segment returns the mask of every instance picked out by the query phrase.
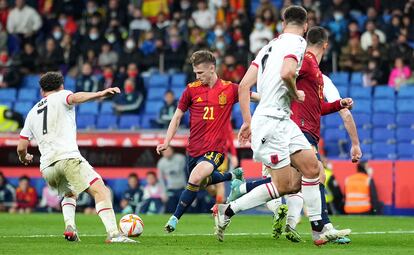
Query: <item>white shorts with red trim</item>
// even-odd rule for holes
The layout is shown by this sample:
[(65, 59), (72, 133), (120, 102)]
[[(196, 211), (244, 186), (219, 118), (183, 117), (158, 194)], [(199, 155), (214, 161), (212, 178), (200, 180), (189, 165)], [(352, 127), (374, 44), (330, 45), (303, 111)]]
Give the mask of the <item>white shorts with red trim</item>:
[(63, 195), (61, 196), (72, 194), (76, 196), (90, 187), (93, 183), (102, 178), (93, 168), (86, 160), (78, 159), (64, 159), (56, 162), (50, 166), (42, 170), (42, 176), (50, 186), (58, 191), (59, 195)]
[(253, 152), (253, 156), (254, 160), (261, 162), (266, 166), (272, 169), (279, 169), (291, 164), (290, 155), (300, 150), (311, 149), (311, 146), (297, 125), (289, 118), (284, 118), (284, 119), (268, 116), (253, 116), (251, 127), (252, 134), (251, 139), (251, 144)]

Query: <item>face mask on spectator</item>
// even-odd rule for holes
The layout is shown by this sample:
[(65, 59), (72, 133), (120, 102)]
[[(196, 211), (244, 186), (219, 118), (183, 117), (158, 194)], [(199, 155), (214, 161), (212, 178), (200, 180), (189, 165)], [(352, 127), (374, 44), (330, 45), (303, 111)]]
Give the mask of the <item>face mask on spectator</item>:
[(6, 64), (8, 60), (8, 55), (6, 54), (1, 54), (0, 57), (0, 61), (2, 64)]
[(58, 31), (54, 31), (56, 32), (53, 32), (53, 38), (56, 40), (60, 40), (62, 37), (62, 32)]
[(113, 73), (108, 71), (109, 72), (104, 72), (103, 75), (105, 79), (112, 79), (113, 77)]
[(132, 40), (128, 40), (126, 43), (126, 48), (130, 50), (134, 48), (135, 46), (133, 41)]
[(138, 71), (136, 70), (131, 70), (127, 71), (127, 74), (129, 78), (134, 78), (138, 75)]
[(225, 47), (225, 43), (221, 41), (220, 41), (216, 43), (216, 48), (219, 50), (223, 50)]
[(191, 5), (189, 1), (181, 1), (180, 4), (182, 10), (186, 10), (190, 8)]
[(94, 41), (98, 39), (98, 34), (94, 33), (90, 33), (92, 34), (89, 34), (89, 38)]
[(214, 31), (216, 37), (222, 36), (224, 33), (222, 29), (220, 28), (216, 28)]
[(334, 19), (337, 21), (341, 21), (343, 18), (343, 14), (340, 12), (335, 12), (334, 15)]
[(128, 83), (127, 83), (124, 88), (125, 89), (125, 93), (129, 94), (133, 92), (134, 90), (134, 88), (132, 84)]
[(262, 30), (264, 28), (264, 24), (262, 23), (257, 23), (256, 22), (255, 27), (257, 30)]

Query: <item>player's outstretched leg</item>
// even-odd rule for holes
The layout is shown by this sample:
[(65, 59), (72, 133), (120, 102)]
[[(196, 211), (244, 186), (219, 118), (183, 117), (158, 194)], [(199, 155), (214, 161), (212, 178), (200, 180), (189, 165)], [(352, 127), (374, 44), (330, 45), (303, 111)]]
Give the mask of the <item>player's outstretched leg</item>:
[(278, 207), (276, 215), (274, 213), (272, 228), (272, 237), (276, 239), (278, 239), (281, 235), (283, 231), (283, 227), (285, 226), (286, 218), (288, 211), (288, 206), (283, 204), (282, 204)]
[(287, 239), (293, 242), (299, 242), (302, 240), (300, 235), (296, 230), (296, 226), (300, 219), (303, 206), (303, 197), (301, 192), (299, 192), (295, 194), (291, 194), (286, 196), (287, 204), (289, 211), (287, 216), (286, 229), (285, 227), (286, 237)]
[(95, 199), (95, 205), (98, 216), (100, 217), (105, 227), (107, 234), (107, 239), (104, 241), (107, 243), (136, 243), (137, 241), (131, 239), (125, 236), (121, 235), (118, 229), (115, 214), (113, 209), (111, 200), (110, 196), (110, 192), (101, 179), (96, 180), (88, 189), (88, 193)]
[(65, 226), (64, 236), (66, 240), (71, 241), (76, 241), (74, 242), (80, 241), (80, 239), (77, 232), (75, 223), (75, 219), (76, 201), (75, 196), (65, 196), (62, 201), (61, 203), (62, 213), (64, 218)]

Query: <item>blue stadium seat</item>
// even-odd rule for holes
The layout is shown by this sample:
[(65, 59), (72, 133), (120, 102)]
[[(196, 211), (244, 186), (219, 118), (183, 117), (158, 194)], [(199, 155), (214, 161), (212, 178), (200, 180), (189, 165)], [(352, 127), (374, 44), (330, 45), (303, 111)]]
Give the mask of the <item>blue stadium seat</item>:
[(159, 101), (153, 101), (147, 100), (145, 104), (145, 113), (148, 114), (152, 114), (154, 116), (158, 116), (158, 114), (164, 103), (163, 102), (158, 100)]
[(185, 87), (172, 87), (171, 90), (174, 94), (175, 98), (178, 100), (180, 97), (181, 99), (181, 96), (183, 93), (185, 89)]
[(395, 100), (387, 99), (377, 99), (373, 101), (372, 107), (374, 112), (379, 113), (395, 113)]
[(99, 115), (97, 119), (97, 128), (100, 129), (112, 129), (117, 127), (117, 117), (116, 115), (106, 114), (102, 114), (104, 115)]
[(414, 143), (414, 129), (408, 128), (397, 128), (396, 133), (396, 137), (398, 142), (410, 142)]
[(365, 156), (365, 155), (369, 153), (370, 155), (372, 152), (372, 145), (368, 143), (363, 143), (360, 145), (364, 158)]
[(243, 119), (241, 115), (241, 114), (233, 112), (232, 117), (232, 119), (236, 128), (240, 128), (243, 123)]
[(397, 112), (400, 113), (414, 113), (413, 100), (414, 99), (398, 99), (397, 102)]
[(414, 144), (410, 143), (399, 143), (397, 147), (399, 159), (409, 159), (413, 160), (414, 158)]
[(171, 87), (174, 88), (185, 88), (187, 83), (187, 75), (184, 73), (176, 73), (171, 76)]
[(140, 125), (140, 116), (138, 115), (124, 115), (120, 116), (119, 124), (119, 128), (122, 129), (135, 129), (139, 127)]
[(79, 108), (79, 113), (86, 114), (93, 114), (97, 115), (99, 112), (99, 103), (97, 102), (86, 102), (88, 103), (80, 104), (78, 110)]
[(340, 154), (340, 145), (336, 142), (328, 142), (324, 144), (324, 149), (328, 157), (333, 158), (338, 158)]
[(372, 127), (371, 120), (371, 115), (363, 113), (353, 113), (353, 115), (354, 121), (357, 127), (360, 128), (368, 129)]
[(395, 99), (395, 91), (393, 88), (386, 86), (376, 86), (374, 89), (374, 98), (377, 99)]
[(14, 104), (14, 110), (25, 116), (26, 116), (33, 107), (34, 106), (33, 102), (23, 101), (19, 101)]
[(394, 144), (388, 144), (383, 142), (379, 142), (377, 143), (373, 143), (372, 146), (372, 150), (373, 158), (376, 159), (396, 159), (397, 155), (396, 154), (396, 145)]
[(343, 130), (336, 128), (327, 128), (325, 129), (324, 140), (327, 142), (337, 142), (342, 140), (342, 141), (347, 139), (346, 132)]
[(44, 179), (42, 178), (31, 178), (31, 182), (30, 180), (31, 185), (35, 188), (36, 191), (38, 196), (41, 196), (42, 194), (43, 189), (46, 185), (46, 183)]
[(1, 100), (0, 105), (5, 106), (6, 106), (10, 109), (13, 109), (13, 102), (11, 101), (2, 101)]
[(148, 90), (147, 96), (147, 100), (160, 100), (162, 101), (164, 97), (165, 91), (166, 93), (166, 88), (162, 87), (149, 87)]
[(361, 72), (354, 72), (351, 74), (351, 78), (350, 82), (352, 86), (362, 86), (363, 81), (362, 74)]
[(347, 87), (349, 83), (349, 73), (347, 72), (333, 72), (335, 73), (331, 73), (329, 76), (335, 86), (339, 87), (343, 86)]
[(346, 86), (339, 86), (335, 87), (338, 89), (339, 94), (341, 98), (345, 98), (348, 97), (348, 87)]
[(39, 88), (39, 85), (40, 75), (27, 75), (23, 77), (22, 87), (27, 88)]
[(398, 98), (409, 98), (413, 99), (414, 97), (414, 87), (412, 86), (403, 86), (405, 87), (401, 87), (398, 93)]
[(385, 127), (389, 129), (392, 129), (396, 127), (395, 120), (395, 116), (394, 114), (380, 113), (374, 113), (372, 116), (372, 125), (375, 127)]
[(372, 143), (372, 133), (370, 129), (359, 129), (358, 132), (358, 136), (361, 143), (368, 144)]
[(151, 114), (144, 114), (141, 118), (141, 128), (146, 129), (150, 129), (155, 127), (152, 124), (152, 120), (154, 120), (156, 118), (155, 115)]
[(398, 127), (414, 127), (414, 113), (398, 113), (396, 119), (396, 123)]
[(361, 99), (357, 100), (354, 100), (354, 104), (352, 112), (355, 113), (365, 113), (369, 114), (372, 112), (371, 107), (371, 100)]
[(0, 89), (0, 102), (9, 101), (11, 102), (16, 100), (17, 90), (13, 88), (4, 88)]
[(122, 198), (123, 194), (127, 189), (128, 185), (128, 182), (126, 178), (121, 178), (123, 179), (115, 179), (113, 181), (112, 179), (113, 183), (111, 186), (112, 189), (115, 197), (119, 200)]
[(100, 112), (102, 114), (112, 114), (114, 113), (113, 106), (113, 102), (111, 101), (105, 101), (101, 103)]
[(96, 116), (92, 114), (78, 114), (76, 117), (77, 128), (80, 129), (90, 129), (95, 127), (96, 120)]
[(144, 83), (144, 87), (147, 88), (149, 87), (149, 81), (151, 76), (142, 76), (143, 81)]
[(385, 128), (374, 128), (373, 131), (373, 136), (372, 134), (373, 141), (378, 142), (394, 143), (396, 142), (395, 135), (395, 130), (393, 130)]
[(351, 88), (350, 91), (350, 97), (352, 97), (355, 101), (359, 99), (371, 99), (372, 95), (372, 89), (370, 88)]
[(67, 90), (69, 90), (73, 92), (76, 90), (76, 79), (68, 75), (66, 75), (64, 81), (64, 88)]
[(166, 74), (160, 74), (154, 73), (156, 74), (151, 75), (148, 82), (149, 82), (148, 86), (152, 88), (153, 87), (161, 87), (168, 88), (169, 86), (169, 76)]
[(333, 113), (335, 114), (330, 114), (323, 117), (326, 128), (338, 128), (343, 129), (343, 123), (342, 119), (338, 113)]
[(37, 101), (40, 99), (38, 95), (38, 89), (25, 88), (21, 88), (18, 93), (18, 100), (23, 101)]

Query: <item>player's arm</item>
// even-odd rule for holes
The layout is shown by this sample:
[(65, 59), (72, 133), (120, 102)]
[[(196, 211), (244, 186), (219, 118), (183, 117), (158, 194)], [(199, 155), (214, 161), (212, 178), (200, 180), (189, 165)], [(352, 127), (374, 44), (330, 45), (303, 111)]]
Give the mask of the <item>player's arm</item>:
[(256, 84), (257, 79), (258, 67), (254, 64), (252, 64), (247, 71), (240, 83), (238, 89), (238, 94), (241, 112), (242, 113), (243, 121), (250, 124), (251, 121), (250, 102), (251, 99), (259, 101), (261, 97), (257, 94), (259, 93), (250, 92), (251, 88)]
[(28, 139), (20, 138), (17, 147), (17, 152), (20, 162), (24, 164), (25, 165), (27, 165), (32, 162), (34, 156), (28, 153), (27, 154), (27, 149), (30, 143)]
[(184, 112), (181, 109), (177, 108), (170, 122), (165, 139), (163, 144), (159, 144), (156, 149), (157, 153), (160, 154), (161, 154), (161, 152), (167, 149), (172, 139), (176, 133), (181, 122), (182, 117), (184, 116)]
[(340, 110), (345, 108), (349, 109), (352, 107), (353, 103), (353, 102), (352, 98), (345, 98), (343, 99), (339, 99), (333, 102), (327, 102), (323, 101), (322, 103), (321, 114), (324, 115), (325, 115), (340, 111)]
[(304, 94), (303, 94), (297, 90), (296, 83), (296, 71), (298, 64), (297, 60), (295, 58), (291, 57), (285, 57), (283, 62), (282, 67), (280, 74), (282, 80), (283, 80), (287, 87), (292, 98), (299, 101), (304, 101)]
[(355, 123), (352, 115), (350, 111), (350, 110), (345, 108), (340, 111), (339, 112), (339, 113), (342, 119), (346, 130), (351, 140), (352, 145), (351, 148), (351, 152), (352, 162), (356, 163), (357, 162), (359, 161), (362, 156), (362, 152), (361, 152), (359, 139)]
[(79, 92), (72, 94), (68, 95), (67, 99), (66, 99), (68, 104), (70, 105), (79, 104), (93, 100), (102, 99), (115, 95), (120, 93), (120, 89), (118, 87), (114, 87), (112, 88), (108, 88), (104, 90), (96, 92)]

